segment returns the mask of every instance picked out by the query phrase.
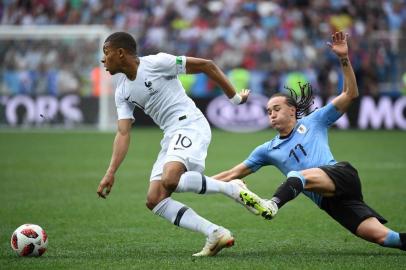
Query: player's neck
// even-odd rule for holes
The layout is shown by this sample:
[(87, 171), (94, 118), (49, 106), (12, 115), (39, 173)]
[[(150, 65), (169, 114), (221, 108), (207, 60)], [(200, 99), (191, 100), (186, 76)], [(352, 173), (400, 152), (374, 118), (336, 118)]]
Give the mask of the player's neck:
[(281, 138), (285, 138), (289, 137), (289, 136), (292, 132), (295, 127), (296, 123), (296, 121), (293, 121), (286, 125), (286, 127), (284, 129), (278, 130), (279, 134), (280, 139)]
[(138, 68), (140, 61), (138, 57), (134, 57), (136, 58), (130, 58), (130, 59), (127, 64), (123, 68), (123, 72), (129, 80), (133, 81), (136, 79), (137, 75)]

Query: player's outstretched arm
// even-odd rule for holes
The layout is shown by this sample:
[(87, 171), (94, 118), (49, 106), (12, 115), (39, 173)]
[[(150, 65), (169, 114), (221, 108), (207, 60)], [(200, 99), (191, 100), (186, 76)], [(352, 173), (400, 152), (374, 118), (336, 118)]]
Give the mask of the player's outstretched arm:
[(240, 179), (252, 173), (251, 169), (247, 167), (244, 163), (241, 163), (236, 166), (230, 169), (217, 174), (213, 176), (213, 178), (218, 180), (227, 182), (232, 180), (235, 179)]
[(240, 104), (245, 103), (249, 95), (250, 90), (246, 89), (242, 89), (242, 91), (237, 94), (233, 86), (221, 69), (211, 60), (203, 59), (201, 58), (187, 57), (186, 64), (186, 73), (191, 74), (200, 73), (204, 73), (211, 79), (217, 83), (222, 89), (228, 98), (235, 104)]
[(129, 147), (130, 141), (131, 128), (133, 120), (131, 119), (123, 119), (118, 121), (118, 126), (117, 131), (113, 145), (113, 149), (110, 164), (108, 168), (106, 173), (102, 179), (98, 187), (97, 192), (100, 197), (105, 198), (110, 192), (114, 183), (115, 179), (114, 175), (117, 170), (124, 159), (127, 153)]
[(332, 102), (339, 111), (343, 113), (347, 111), (353, 100), (358, 97), (359, 94), (355, 75), (348, 56), (348, 43), (347, 45), (348, 34), (344, 34), (343, 32), (337, 32), (332, 35), (332, 42), (327, 44), (332, 50), (339, 58), (344, 77), (344, 84), (343, 89), (340, 95), (334, 98)]

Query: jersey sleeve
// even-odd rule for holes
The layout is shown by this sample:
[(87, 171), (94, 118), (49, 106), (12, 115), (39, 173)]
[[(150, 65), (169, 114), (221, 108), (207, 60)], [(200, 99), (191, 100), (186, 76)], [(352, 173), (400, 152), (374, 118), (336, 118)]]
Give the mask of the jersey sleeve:
[(117, 112), (117, 114), (118, 120), (125, 119), (130, 119), (134, 120), (133, 112), (135, 107), (135, 105), (126, 101), (119, 93), (117, 90), (115, 96), (115, 101)]
[(337, 110), (337, 109), (331, 102), (321, 108), (316, 110), (308, 116), (308, 119), (313, 119), (323, 124), (324, 126), (329, 127), (343, 115), (343, 113)]
[(172, 75), (185, 74), (186, 72), (186, 57), (184, 56), (175, 56), (170, 54), (164, 53), (159, 53), (158, 55), (157, 53), (156, 69), (160, 72), (165, 74)]
[(264, 144), (259, 146), (254, 149), (249, 156), (243, 163), (253, 172), (255, 172), (264, 166), (271, 165), (267, 157), (267, 143)]

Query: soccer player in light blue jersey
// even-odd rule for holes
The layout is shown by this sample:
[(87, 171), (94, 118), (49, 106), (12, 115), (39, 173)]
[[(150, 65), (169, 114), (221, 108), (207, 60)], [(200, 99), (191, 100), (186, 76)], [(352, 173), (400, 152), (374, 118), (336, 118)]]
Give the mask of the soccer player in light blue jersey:
[(287, 178), (279, 187), (270, 201), (273, 217), (283, 205), (297, 196), (302, 192), (344, 227), (359, 237), (371, 242), (384, 246), (406, 250), (406, 233), (398, 233), (384, 226), (387, 221), (363, 201), (360, 181), (357, 170), (347, 162), (337, 162), (332, 155), (328, 142), (328, 128), (347, 111), (353, 100), (358, 97), (358, 90), (354, 73), (348, 55), (347, 35), (340, 31), (332, 35), (332, 43), (328, 43), (331, 49), (339, 58), (344, 76), (344, 86), (341, 94), (334, 98), (331, 103), (306, 115), (313, 102), (312, 92), (310, 84), (300, 85), (301, 93), (300, 97), (290, 88), (290, 94), (279, 93), (272, 96), (267, 105), (271, 126), (280, 133), (271, 140), (257, 147), (245, 161), (231, 169), (217, 174), (214, 178), (225, 181), (244, 177), (267, 165), (275, 165)]

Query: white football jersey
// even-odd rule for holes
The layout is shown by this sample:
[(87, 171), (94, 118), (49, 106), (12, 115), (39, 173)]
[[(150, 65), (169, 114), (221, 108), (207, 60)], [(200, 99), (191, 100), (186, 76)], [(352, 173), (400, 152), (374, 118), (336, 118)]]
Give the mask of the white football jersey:
[(135, 106), (137, 106), (153, 119), (153, 120), (162, 130), (166, 131), (175, 126), (179, 123), (179, 119), (185, 116), (189, 119), (194, 119), (204, 117), (202, 113), (196, 106), (194, 102), (187, 96), (183, 87), (177, 76), (179, 74), (186, 73), (186, 56), (176, 56), (164, 53), (158, 53), (160, 54), (140, 57), (140, 63), (137, 72), (136, 79), (132, 82), (123, 73), (118, 80), (115, 95), (115, 100), (117, 111), (118, 119), (134, 119), (133, 114)]

